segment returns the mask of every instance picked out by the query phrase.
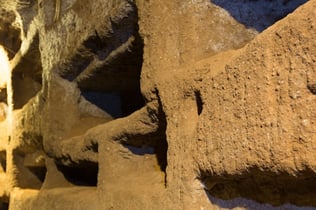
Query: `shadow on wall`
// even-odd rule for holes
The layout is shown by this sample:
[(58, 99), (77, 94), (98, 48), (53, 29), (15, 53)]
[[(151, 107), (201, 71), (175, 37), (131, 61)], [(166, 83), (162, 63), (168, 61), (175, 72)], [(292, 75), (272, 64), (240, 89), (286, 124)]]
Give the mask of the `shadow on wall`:
[[(299, 206), (303, 209), (308, 206), (314, 208), (308, 208), (316, 210), (316, 187), (315, 172), (308, 168), (305, 169), (294, 175), (289, 173), (280, 171), (276, 172), (275, 171), (263, 170), (256, 166), (244, 170), (237, 174), (229, 174), (215, 175), (209, 171), (201, 170), (199, 178), (204, 187), (206, 193), (210, 201), (224, 208), (231, 208), (241, 206), (248, 205), (249, 202), (236, 202), (241, 198), (250, 201), (259, 205), (269, 206), (273, 209), (279, 209), (277, 208), (272, 208), (272, 206), (280, 208), (288, 204)], [(296, 209), (291, 207), (282, 209)], [(255, 208), (249, 207), (249, 209), (259, 209)], [(271, 208), (261, 208), (264, 209), (269, 209)]]
[(277, 1), (273, 0), (211, 0), (211, 2), (229, 12), (232, 17), (249, 28), (253, 28), (260, 32), (261, 32), (267, 28), (272, 25), (277, 21), (283, 18), (287, 15), (292, 12), (298, 7), (308, 1), (306, 0), (281, 0)]

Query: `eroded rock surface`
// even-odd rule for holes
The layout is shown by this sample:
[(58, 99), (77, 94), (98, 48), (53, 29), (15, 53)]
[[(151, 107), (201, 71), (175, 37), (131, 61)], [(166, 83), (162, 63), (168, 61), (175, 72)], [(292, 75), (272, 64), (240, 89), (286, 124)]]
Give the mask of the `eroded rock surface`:
[[(14, 130), (10, 133), (7, 128), (5, 87), (1, 89), (0, 156), (0, 208), (13, 210), (32, 209), (231, 209), (283, 209), (316, 208), (315, 123), (316, 110), (315, 106), (316, 62), (315, 21), (316, 1), (291, 0), (274, 2), (269, 0), (245, 1), (174, 0), (170, 1), (117, 0), (88, 2), (83, 0), (25, 1), (13, 1), (9, 3), (1, 0), (0, 43), (11, 50), (14, 111)], [(5, 38), (1, 35), (10, 32), (10, 36)]]

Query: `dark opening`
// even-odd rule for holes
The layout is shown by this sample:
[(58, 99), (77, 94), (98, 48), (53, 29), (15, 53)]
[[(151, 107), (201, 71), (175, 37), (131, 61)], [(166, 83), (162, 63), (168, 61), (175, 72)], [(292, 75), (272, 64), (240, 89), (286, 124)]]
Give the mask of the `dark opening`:
[(271, 0), (211, 0), (211, 2), (221, 7), (229, 12), (231, 16), (239, 22), (243, 24), (247, 27), (256, 29), (257, 31), (261, 32), (267, 28), (272, 25), (277, 21), (283, 18), (287, 15), (292, 12), (298, 7), (308, 1), (306, 0), (281, 0), (277, 1)]
[(0, 151), (0, 165), (4, 173), (5, 171), (6, 173), (6, 151)]
[[(135, 36), (135, 40), (128, 50), (127, 50), (103, 65), (103, 66), (95, 70), (95, 72), (88, 77), (79, 81), (78, 80), (78, 85), (82, 92), (82, 95), (89, 101), (105, 111), (115, 118), (127, 116), (144, 106), (145, 104), (143, 97), (140, 90), (140, 76), (143, 59), (143, 41), (137, 33)], [(100, 55), (101, 48), (97, 51)], [(108, 48), (102, 50), (108, 51)], [(108, 55), (104, 51), (105, 55)]]
[(0, 210), (9, 210), (9, 203), (7, 202), (2, 202), (0, 199)]
[(7, 102), (7, 91), (5, 87), (4, 89), (0, 89), (0, 102), (8, 103)]
[(82, 186), (97, 186), (98, 165), (97, 163), (86, 162), (84, 163), (82, 162), (81, 164), (69, 166), (61, 165), (57, 165), (58, 170), (62, 172), (67, 181), (75, 185)]
[(195, 91), (194, 94), (195, 92), (195, 97), (197, 108), (198, 115), (200, 115), (202, 113), (203, 107), (203, 102), (202, 100), (200, 91)]
[(308, 83), (307, 88), (312, 94), (316, 95), (316, 84), (309, 84)]
[(44, 182), (46, 175), (47, 170), (46, 167), (26, 167), (42, 182)]
[(223, 200), (232, 200), (238, 198), (244, 198), (261, 203), (271, 204), (273, 206), (278, 206), (287, 204), (291, 204), (299, 206), (311, 206), (316, 207), (316, 186), (315, 173), (311, 170), (307, 169), (299, 174), (293, 175), (283, 172), (279, 172), (263, 171), (255, 167), (242, 173), (234, 175), (230, 175), (226, 174), (222, 175), (211, 175), (211, 173), (206, 171), (201, 172), (201, 174), (199, 178), (205, 187), (205, 190), (211, 201), (213, 200), (212, 197)]
[(120, 94), (116, 93), (108, 93), (93, 91), (82, 91), (82, 96), (87, 100), (91, 102), (115, 118), (118, 118), (123, 116), (122, 105), (122, 100)]
[(145, 102), (140, 90), (140, 84), (139, 84), (136, 86), (138, 87), (133, 90), (122, 92), (121, 97), (122, 105), (121, 103), (122, 112), (123, 116), (127, 116), (131, 114), (135, 111), (140, 109), (141, 108), (145, 105)]
[(127, 116), (144, 106), (144, 100), (140, 92), (141, 91), (118, 92), (109, 92), (89, 91), (82, 91), (82, 96), (87, 100), (103, 110), (109, 114), (114, 118), (117, 118)]

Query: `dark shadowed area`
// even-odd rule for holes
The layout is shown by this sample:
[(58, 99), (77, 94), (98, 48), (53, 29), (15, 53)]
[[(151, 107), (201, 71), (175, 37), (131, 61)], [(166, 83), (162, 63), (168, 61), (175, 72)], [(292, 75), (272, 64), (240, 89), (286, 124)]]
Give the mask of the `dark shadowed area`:
[(276, 1), (272, 0), (211, 0), (211, 2), (224, 9), (233, 17), (239, 22), (243, 24), (249, 28), (253, 28), (260, 32), (261, 32), (276, 22), (295, 10), (298, 7), (308, 1), (306, 0), (280, 0)]

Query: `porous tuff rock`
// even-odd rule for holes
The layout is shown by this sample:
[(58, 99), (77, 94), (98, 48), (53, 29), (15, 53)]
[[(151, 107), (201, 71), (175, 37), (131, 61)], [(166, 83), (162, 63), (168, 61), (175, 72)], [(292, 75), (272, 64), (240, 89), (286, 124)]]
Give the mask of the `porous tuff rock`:
[[(278, 205), (289, 202), (299, 205), (314, 205), (315, 190), (315, 134), (315, 96), (308, 87), (315, 79), (315, 53), (316, 46), (313, 38), (316, 32), (313, 17), (315, 13), (315, 3), (310, 2), (283, 20), (270, 27), (243, 48), (235, 51), (228, 51), (200, 61), (189, 67), (170, 71), (173, 79), (162, 79), (158, 87), (165, 113), (167, 117), (168, 159), (168, 166), (174, 161), (173, 167), (191, 171), (198, 171), (200, 179), (206, 186), (207, 190), (212, 196), (227, 200), (238, 197), (242, 197)], [(177, 175), (169, 177), (168, 183), (173, 183), (181, 177), (185, 179), (193, 179), (194, 175), (175, 170)], [(193, 191), (192, 187), (187, 187), (188, 194)], [(191, 159), (192, 169), (188, 164)], [(168, 87), (159, 89), (160, 85)]]
[[(294, 206), (315, 206), (315, 125), (315, 48), (315, 0), (309, 1), (281, 21), (273, 23), (306, 1), (286, 1), (275, 3), (268, 1), (244, 1), (245, 7), (238, 11), (248, 11), (257, 3), (266, 5), (265, 15), (258, 31), (252, 18), (244, 18), (224, 1), (140, 1), (96, 1), (92, 3), (82, 0), (57, 0), (53, 1), (18, 1), (9, 5), (3, 4), (7, 10), (14, 8), (21, 19), (22, 47), (13, 60), (15, 100), (20, 105), (15, 108), (15, 128), (9, 139), (6, 132), (0, 133), (0, 170), (0, 202), (9, 203), (12, 210), (31, 209), (228, 209), (236, 208), (273, 209), (272, 205), (284, 205), (279, 208), (299, 208)], [(29, 83), (37, 87), (25, 90), (28, 94), (22, 100), (19, 96)], [(269, 8), (278, 5), (277, 13), (269, 15)], [(5, 123), (0, 123), (0, 129), (5, 131)]]

